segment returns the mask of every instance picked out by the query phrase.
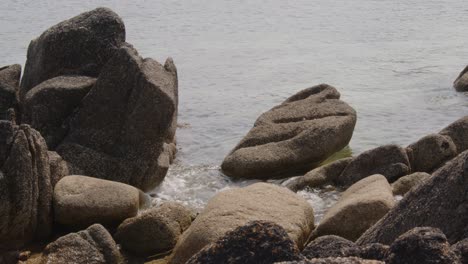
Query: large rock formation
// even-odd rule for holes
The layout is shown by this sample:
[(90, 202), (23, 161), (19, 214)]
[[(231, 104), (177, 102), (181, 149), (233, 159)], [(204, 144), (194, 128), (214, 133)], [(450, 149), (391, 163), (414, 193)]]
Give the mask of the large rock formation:
[(465, 151), (449, 162), (443, 167), (432, 174), (432, 177), (417, 188), (406, 194), (404, 198), (386, 215), (377, 223), (363, 234), (357, 242), (361, 245), (376, 242), (386, 244), (391, 244), (398, 236), (415, 227), (422, 226), (429, 226), (441, 229), (447, 237), (450, 243), (454, 243), (468, 236), (468, 190), (468, 151)]
[(314, 237), (325, 235), (337, 235), (350, 240), (354, 241), (360, 237), (364, 232), (381, 218), (394, 206), (395, 202), (392, 194), (392, 190), (386, 178), (381, 175), (374, 175), (365, 178), (348, 188), (343, 194), (338, 202), (328, 210), (318, 226), (313, 233)]
[(39, 133), (26, 125), (17, 126), (8, 121), (0, 121), (0, 243), (0, 252), (2, 248), (16, 248), (31, 240), (45, 238), (50, 234), (52, 222), (51, 214), (52, 190), (50, 179), (49, 160), (48, 160), (46, 143)]
[(120, 264), (124, 263), (117, 246), (111, 236), (105, 228), (99, 224), (95, 224), (85, 230), (75, 233), (71, 233), (62, 237), (51, 243), (45, 248), (40, 264), (61, 264), (65, 263), (82, 264)]
[(468, 91), (468, 66), (466, 66), (464, 70), (460, 73), (456, 80), (455, 80), (453, 85), (456, 90), (461, 92)]
[(63, 225), (74, 227), (86, 227), (95, 223), (114, 225), (119, 224), (126, 219), (137, 215), (140, 203), (140, 191), (133, 187), (125, 184), (84, 176), (73, 175), (65, 177), (58, 182), (54, 189), (54, 197), (53, 201), (55, 216), (55, 221)]
[(332, 86), (321, 84), (304, 90), (294, 95), (279, 105), (261, 115), (256, 121), (253, 128), (249, 132), (224, 160), (222, 164), (222, 169), (227, 175), (235, 177), (258, 178), (269, 178), (298, 171), (307, 171), (347, 145), (351, 139), (356, 121), (356, 112), (348, 105), (339, 99), (341, 94)]
[(80, 75), (97, 77), (104, 66), (113, 55), (116, 50), (125, 42), (125, 27), (121, 18), (111, 10), (106, 8), (98, 8), (91, 11), (83, 13), (75, 17), (60, 23), (50, 28), (43, 33), (36, 39), (32, 40), (28, 48), (26, 63), (20, 91), (21, 98), (24, 98), (27, 92), (37, 85), (49, 79), (63, 75)]
[(137, 255), (148, 256), (166, 252), (172, 249), (177, 242), (180, 236), (191, 224), (193, 216), (191, 211), (180, 204), (172, 202), (166, 202), (159, 206), (147, 210), (135, 217), (127, 219), (119, 226), (115, 235), (116, 240), (124, 249)]
[(23, 111), (22, 122), (29, 124), (34, 128), (39, 131), (46, 141), (50, 149), (53, 149), (61, 142), (68, 132), (69, 126), (67, 120), (79, 105), (82, 99), (89, 91), (96, 81), (95, 78), (80, 76), (59, 76), (45, 81), (31, 89), (25, 96), (23, 104)]
[(70, 122), (70, 132), (62, 143), (58, 146), (57, 151), (70, 165), (72, 173), (102, 178), (129, 184), (144, 190), (148, 190), (154, 187), (162, 181), (168, 169), (172, 154), (166, 146), (173, 143), (177, 120), (177, 74), (176, 69), (171, 59), (167, 60), (164, 66), (151, 59), (142, 59), (131, 46), (127, 45), (117, 50), (102, 71), (95, 85), (81, 102), (81, 106)]
[(259, 220), (270, 221), (279, 225), (284, 228), (293, 241), (297, 243), (298, 247), (302, 248), (314, 226), (313, 208), (303, 199), (296, 195), (288, 189), (271, 184), (263, 183), (256, 183), (256, 184), (243, 188), (232, 189), (219, 193), (209, 201), (203, 212), (197, 217), (188, 230), (184, 232), (174, 250), (170, 263), (175, 264), (182, 264), (208, 244), (216, 241), (220, 238), (227, 232), (244, 225), (251, 221)]
[(299, 251), (296, 244), (291, 239), (282, 227), (274, 223), (262, 221), (253, 221), (244, 226), (239, 227), (234, 230), (227, 233), (221, 238), (215, 242), (208, 245), (190, 259), (186, 264), (217, 264), (221, 263), (240, 264), (268, 264), (283, 261), (292, 261), (304, 259), (299, 253)]
[(18, 107), (18, 99), (19, 83), (21, 72), (21, 66), (17, 64), (11, 65), (0, 68), (0, 120), (9, 120), (8, 113), (8, 109), (14, 109)]

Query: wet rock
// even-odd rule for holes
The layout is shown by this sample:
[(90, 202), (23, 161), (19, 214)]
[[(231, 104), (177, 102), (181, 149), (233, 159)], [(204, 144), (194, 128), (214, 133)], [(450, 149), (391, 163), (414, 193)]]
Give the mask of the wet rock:
[(125, 184), (84, 176), (72, 175), (62, 178), (56, 185), (54, 189), (54, 203), (55, 221), (63, 225), (73, 227), (86, 227), (95, 223), (110, 225), (120, 224), (124, 220), (137, 215), (140, 203), (140, 195), (139, 190), (131, 186)]
[(308, 259), (317, 258), (340, 257), (355, 256), (360, 254), (360, 250), (358, 246), (353, 242), (341, 237), (333, 235), (327, 235), (318, 238), (309, 243), (306, 247), (301, 253)]
[(8, 109), (13, 108), (13, 109), (17, 108), (18, 104), (18, 98), (19, 83), (21, 72), (21, 66), (17, 64), (12, 65), (0, 67), (0, 120), (8, 120)]
[(467, 238), (463, 240), (462, 240), (451, 246), (451, 250), (458, 256), (461, 262), (461, 264), (468, 264), (468, 238)]
[(28, 48), (26, 64), (20, 90), (21, 98), (24, 98), (27, 92), (37, 85), (49, 79), (63, 75), (82, 75), (86, 76), (97, 77), (104, 66), (113, 55), (118, 48), (125, 42), (125, 27), (121, 18), (111, 10), (107, 8), (98, 8), (91, 11), (83, 13), (68, 20), (62, 22), (50, 28), (44, 32), (37, 38), (31, 41)]
[(389, 255), (390, 247), (386, 245), (378, 243), (371, 243), (373, 244), (368, 244), (361, 247), (360, 248), (359, 257), (363, 259), (369, 259), (374, 260), (385, 261)]
[(267, 179), (276, 176), (281, 176), (298, 171), (307, 171), (347, 145), (351, 139), (356, 121), (356, 112), (348, 105), (339, 99), (341, 94), (333, 87), (323, 84), (303, 90), (289, 98), (281, 104), (262, 114), (256, 121), (253, 128), (249, 132), (224, 160), (221, 167), (224, 173), (232, 177), (255, 178)]
[(450, 246), (444, 234), (439, 229), (426, 227), (419, 227), (413, 229), (402, 235), (398, 239), (394, 241), (390, 248), (390, 254), (386, 262), (389, 264), (416, 264), (425, 263), (429, 264), (433, 263), (444, 264), (459, 264), (460, 262), (458, 258), (450, 248)]
[(394, 182), (400, 177), (409, 174), (411, 170), (408, 156), (404, 148), (394, 145), (386, 145), (363, 152), (352, 160), (350, 164), (346, 166), (346, 167), (336, 181), (340, 185), (348, 186), (368, 176), (376, 174), (380, 174), (386, 177), (389, 182)]
[(284, 228), (293, 241), (297, 244), (299, 248), (303, 248), (304, 244), (308, 238), (314, 226), (314, 221), (313, 210), (309, 203), (286, 188), (277, 186), (273, 184), (261, 183), (257, 183), (247, 187), (231, 189), (221, 192), (214, 196), (208, 203), (203, 212), (199, 214), (188, 230), (183, 233), (174, 250), (170, 263), (175, 264), (184, 263), (191, 257), (207, 245), (218, 240), (227, 232), (256, 220), (270, 221)]
[(61, 142), (68, 132), (69, 127), (67, 119), (79, 105), (82, 99), (89, 91), (96, 81), (95, 78), (80, 76), (59, 76), (45, 81), (31, 89), (26, 95), (23, 104), (23, 114), (22, 121), (31, 125), (34, 129), (38, 130), (45, 139), (50, 149), (53, 149)]
[(468, 234), (468, 195), (468, 151), (465, 151), (449, 162), (445, 166), (433, 173), (430, 178), (417, 188), (406, 194), (404, 198), (386, 215), (376, 224), (364, 233), (357, 242), (361, 245), (371, 243), (381, 243), (389, 245), (399, 236), (412, 228), (420, 226), (430, 226), (441, 229), (447, 237), (450, 243), (458, 241)]
[(216, 242), (212, 243), (204, 248), (190, 259), (186, 264), (215, 264), (219, 263), (244, 264), (267, 264), (282, 261), (300, 260), (304, 258), (300, 254), (296, 244), (291, 239), (286, 231), (280, 226), (271, 222), (261, 221), (253, 221), (244, 226), (239, 227), (232, 231), (228, 232)]
[(333, 183), (338, 177), (349, 163), (351, 162), (353, 158), (344, 158), (314, 169), (303, 176), (294, 177), (284, 182), (283, 185), (292, 190), (296, 192), (303, 189), (307, 187), (313, 188), (320, 187), (328, 183)]
[(17, 248), (34, 239), (44, 239), (50, 234), (52, 222), (51, 210), (52, 192), (46, 142), (38, 132), (26, 125), (17, 126), (8, 121), (0, 121), (0, 243), (0, 250), (5, 249)]
[(336, 204), (331, 207), (326, 213), (318, 226), (313, 233), (313, 237), (317, 237), (325, 235), (337, 235), (355, 242), (365, 231), (385, 215), (395, 204), (391, 188), (386, 178), (381, 175), (372, 175), (357, 182), (346, 190)]
[(126, 250), (134, 254), (145, 256), (152, 255), (169, 251), (174, 247), (180, 236), (190, 225), (193, 216), (191, 211), (180, 204), (172, 202), (166, 202), (159, 206), (151, 208), (147, 210), (135, 217), (127, 219), (119, 226), (115, 235), (116, 241)]
[(408, 146), (407, 150), (409, 154), (411, 166), (412, 171), (417, 172), (431, 172), (435, 169), (439, 168), (443, 163), (457, 155), (457, 149), (454, 143), (450, 137), (437, 134), (431, 134), (422, 138), (416, 142)]
[(75, 233), (71, 233), (62, 237), (51, 243), (45, 248), (40, 264), (60, 264), (64, 263), (85, 264), (122, 264), (122, 257), (117, 246), (111, 236), (105, 228), (99, 224), (95, 224), (82, 231)]
[(468, 65), (459, 75), (456, 80), (455, 80), (453, 85), (456, 90), (460, 92), (468, 91)]
[(68, 167), (68, 165), (61, 157), (59, 154), (53, 151), (48, 151), (47, 153), (48, 155), (50, 167), (50, 172), (51, 186), (53, 187), (64, 177), (68, 175), (70, 175)]
[(127, 45), (117, 50), (103, 69), (95, 85), (83, 100), (77, 113), (70, 122), (70, 132), (56, 150), (69, 164), (72, 173), (86, 175), (126, 183), (144, 190), (152, 189), (162, 181), (170, 163), (170, 151), (165, 151), (164, 144), (173, 143), (177, 120), (177, 72), (171, 59), (167, 60), (164, 66), (154, 60), (141, 58), (131, 46)]
[(392, 184), (393, 194), (396, 195), (404, 195), (412, 189), (426, 181), (426, 180), (430, 178), (431, 175), (427, 173), (423, 172), (417, 172), (400, 178)]
[(468, 150), (468, 116), (464, 116), (466, 117), (461, 118), (458, 120), (449, 125), (441, 131), (440, 130), (439, 134), (447, 136), (451, 138), (456, 146), (457, 150), (458, 153), (465, 152), (463, 151)]

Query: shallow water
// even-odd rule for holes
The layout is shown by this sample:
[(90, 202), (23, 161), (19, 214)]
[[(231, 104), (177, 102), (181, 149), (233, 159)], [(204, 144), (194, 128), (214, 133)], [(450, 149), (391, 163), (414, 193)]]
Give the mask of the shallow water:
[[(22, 1), (2, 0), (0, 4), (0, 65), (24, 63), (28, 42), (53, 24), (99, 5), (110, 7), (122, 16), (126, 24), (128, 42), (133, 43), (143, 56), (155, 58), (163, 62), (167, 56), (173, 56), (179, 72), (180, 106), (179, 123), (184, 124), (177, 132), (179, 154), (164, 183), (155, 191), (160, 199), (179, 200), (200, 209), (209, 198), (222, 189), (250, 184), (255, 181), (233, 181), (219, 173), (219, 165), (224, 157), (246, 133), (260, 114), (301, 89), (321, 83), (333, 84), (342, 94), (342, 99), (357, 109), (358, 121), (350, 147), (354, 154), (387, 143), (407, 144), (429, 133), (438, 131), (448, 124), (468, 113), (468, 95), (453, 91), (452, 82), (468, 62), (468, 40), (466, 36), (468, 21), (466, 2), (461, 0), (332, 0), (263, 1), (255, 0), (223, 1), (219, 0), (175, 1), (99, 1), (68, 0), (60, 1)], [(336, 200), (340, 193), (314, 190), (299, 193), (312, 202), (319, 220), (324, 210)]]

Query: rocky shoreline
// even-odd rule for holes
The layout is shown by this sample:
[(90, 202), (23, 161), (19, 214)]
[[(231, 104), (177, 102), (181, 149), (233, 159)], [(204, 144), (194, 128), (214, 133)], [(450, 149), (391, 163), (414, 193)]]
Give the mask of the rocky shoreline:
[[(356, 111), (341, 99), (337, 88), (322, 84), (302, 90), (260, 116), (248, 133), (226, 157), (221, 166), (224, 173), (233, 178), (269, 180), (286, 178), (299, 173), (303, 175), (284, 180), (281, 185), (263, 182), (220, 192), (213, 197), (199, 214), (178, 203), (169, 202), (153, 205), (145, 193), (161, 183), (176, 154), (176, 134), (178, 107), (178, 80), (176, 66), (170, 57), (162, 64), (150, 58), (143, 58), (125, 39), (125, 26), (122, 19), (109, 8), (98, 8), (52, 26), (29, 44), (23, 76), (20, 65), (0, 67), (0, 263), (35, 263), (39, 264), (78, 263), (181, 263), (468, 263), (468, 116), (461, 117), (438, 133), (430, 134), (407, 146), (386, 145), (325, 164), (327, 159), (349, 144), (358, 118)], [(330, 208), (316, 227), (312, 205), (294, 192), (307, 188), (320, 188), (330, 185), (345, 189), (339, 201)], [(453, 83), (457, 91), (468, 91), (468, 67)]]

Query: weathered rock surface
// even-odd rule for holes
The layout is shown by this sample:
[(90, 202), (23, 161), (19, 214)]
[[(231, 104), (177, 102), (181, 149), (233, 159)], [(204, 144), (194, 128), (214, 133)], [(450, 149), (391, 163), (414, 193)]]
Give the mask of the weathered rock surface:
[(267, 264), (282, 261), (290, 261), (303, 259), (294, 241), (292, 241), (287, 232), (280, 226), (271, 222), (259, 221), (253, 221), (244, 226), (239, 227), (234, 230), (227, 233), (217, 241), (208, 245), (190, 259), (186, 264), (216, 264), (220, 263), (243, 264)]
[(281, 104), (262, 114), (256, 121), (253, 128), (249, 132), (224, 160), (222, 164), (222, 168), (225, 174), (235, 177), (254, 178), (270, 178), (298, 171), (305, 171), (309, 170), (328, 157), (346, 146), (351, 139), (356, 121), (356, 112), (348, 105), (339, 99), (340, 95), (336, 88), (323, 84), (303, 90), (289, 98)]
[(461, 118), (458, 120), (449, 125), (441, 131), (440, 130), (439, 134), (447, 136), (451, 138), (456, 146), (457, 150), (458, 153), (465, 152), (463, 151), (468, 150), (468, 116), (464, 116), (466, 117)]
[(308, 244), (302, 252), (305, 257), (309, 259), (316, 258), (341, 257), (356, 256), (360, 254), (360, 250), (358, 246), (353, 242), (344, 238), (338, 236), (332, 235), (328, 235), (319, 237)]
[(159, 184), (163, 179), (166, 173), (170, 162), (169, 151), (165, 151), (164, 143), (173, 143), (177, 120), (177, 74), (176, 69), (171, 59), (167, 60), (164, 66), (151, 59), (142, 59), (131, 46), (127, 45), (117, 50), (103, 69), (95, 85), (83, 100), (77, 113), (70, 122), (70, 132), (56, 150), (69, 164), (72, 173), (91, 176), (126, 183), (147, 191)]
[(354, 158), (344, 158), (314, 169), (303, 176), (294, 177), (284, 182), (283, 185), (292, 190), (296, 192), (307, 187), (313, 188), (322, 186), (329, 183), (334, 183), (343, 171), (351, 162)]
[(40, 239), (45, 238), (50, 234), (52, 222), (51, 210), (52, 196), (52, 189), (50, 179), (49, 163), (47, 153), (47, 147), (44, 140), (38, 132), (26, 125), (17, 126), (8, 121), (0, 121), (0, 243), (0, 249), (16, 248), (34, 239)]
[(91, 11), (83, 13), (68, 20), (62, 22), (50, 28), (43, 33), (36, 39), (32, 40), (28, 47), (27, 60), (21, 85), (20, 94), (22, 99), (29, 90), (46, 80), (63, 75), (82, 75), (86, 76), (97, 77), (104, 66), (113, 55), (116, 50), (125, 42), (125, 27), (121, 18), (111, 10), (106, 8), (98, 8)]
[(390, 249), (390, 247), (386, 245), (378, 243), (371, 243), (373, 244), (368, 244), (361, 247), (360, 246), (359, 257), (360, 257), (364, 259), (369, 259), (374, 260), (385, 261), (388, 257)]
[(278, 262), (274, 263), (277, 264), (384, 264), (385, 262), (378, 261), (374, 260), (367, 260), (355, 257), (339, 257), (335, 258), (331, 257), (329, 258), (317, 258), (309, 260), (298, 261)]
[(115, 235), (116, 241), (126, 250), (134, 254), (145, 256), (169, 251), (174, 247), (182, 233), (190, 226), (193, 216), (191, 211), (180, 204), (172, 202), (166, 202), (159, 206), (147, 210), (135, 217), (127, 219), (119, 226)]
[(461, 262), (461, 264), (468, 264), (468, 238), (467, 238), (463, 240), (462, 240), (451, 246), (451, 250), (458, 256)]
[(468, 91), (468, 65), (459, 75), (456, 80), (455, 80), (453, 85), (456, 90), (460, 92)]
[(7, 115), (8, 109), (12, 108), (16, 108), (18, 105), (18, 99), (19, 83), (21, 72), (21, 66), (17, 64), (12, 65), (0, 67), (0, 120), (9, 120)]
[(246, 225), (249, 222), (259, 220), (273, 222), (284, 228), (293, 241), (298, 244), (299, 249), (303, 247), (311, 232), (314, 227), (314, 219), (312, 207), (303, 199), (286, 188), (266, 183), (257, 183), (244, 188), (236, 188), (221, 192), (214, 196), (208, 203), (203, 212), (199, 215), (188, 229), (182, 235), (174, 250), (170, 263), (175, 264), (184, 263), (195, 254), (208, 244), (216, 241), (223, 236), (226, 232), (231, 231), (238, 227)]
[(48, 145), (49, 149), (53, 149), (61, 142), (68, 132), (69, 127), (67, 118), (69, 117), (80, 103), (82, 99), (89, 91), (96, 81), (95, 78), (80, 76), (59, 76), (45, 81), (31, 89), (26, 95), (23, 104), (23, 111), (22, 122), (29, 124), (35, 129), (38, 130), (45, 139)]
[(411, 168), (413, 172), (431, 172), (435, 169), (440, 167), (444, 162), (451, 159), (457, 155), (457, 149), (454, 143), (450, 137), (437, 134), (431, 134), (422, 138), (416, 142), (408, 146), (407, 148), (410, 159)]
[(404, 148), (394, 145), (386, 145), (363, 152), (352, 160), (349, 165), (347, 165), (341, 174), (336, 180), (337, 184), (347, 186), (351, 185), (360, 180), (368, 176), (375, 174), (380, 174), (386, 177), (389, 182), (393, 182), (403, 175), (410, 174), (411, 170), (408, 156)]
[(313, 237), (317, 237), (325, 235), (336, 235), (354, 241), (360, 237), (367, 229), (373, 225), (387, 213), (395, 204), (391, 188), (386, 178), (381, 175), (372, 175), (361, 180), (350, 187), (346, 190), (336, 204), (329, 209), (321, 221), (318, 227), (313, 231)]
[(417, 188), (406, 194), (404, 198), (386, 215), (376, 224), (364, 233), (357, 242), (362, 245), (376, 242), (389, 245), (399, 236), (412, 228), (420, 226), (430, 226), (441, 229), (447, 237), (450, 243), (454, 243), (465, 238), (468, 234), (468, 188), (468, 151), (465, 151), (449, 162), (443, 167), (432, 174), (432, 177)]
[(431, 175), (427, 173), (423, 172), (417, 172), (412, 174), (411, 174), (400, 178), (392, 184), (393, 194), (396, 195), (404, 195), (412, 189), (421, 184), (431, 177)]
[(460, 264), (459, 258), (451, 249), (444, 234), (438, 229), (426, 227), (419, 227), (411, 230), (399, 237), (390, 247), (390, 254), (386, 262), (389, 264), (416, 264), (425, 263), (429, 264), (433, 263), (444, 264)]
[(92, 224), (96, 223), (112, 225), (119, 224), (126, 219), (137, 215), (140, 203), (140, 191), (134, 187), (124, 184), (90, 177), (75, 175), (65, 177), (58, 182), (54, 189), (54, 198), (53, 202), (55, 215), (55, 221), (63, 225), (73, 227), (86, 227)]
[(64, 161), (60, 155), (54, 151), (48, 151), (47, 154), (48, 154), (50, 169), (50, 174), (51, 186), (53, 187), (64, 177), (68, 175), (70, 175), (68, 167), (68, 164)]
[(40, 264), (61, 264), (65, 263), (80, 264), (122, 264), (122, 259), (119, 250), (112, 237), (104, 227), (96, 223), (85, 230), (75, 233), (71, 233), (62, 237), (51, 243), (45, 248)]

